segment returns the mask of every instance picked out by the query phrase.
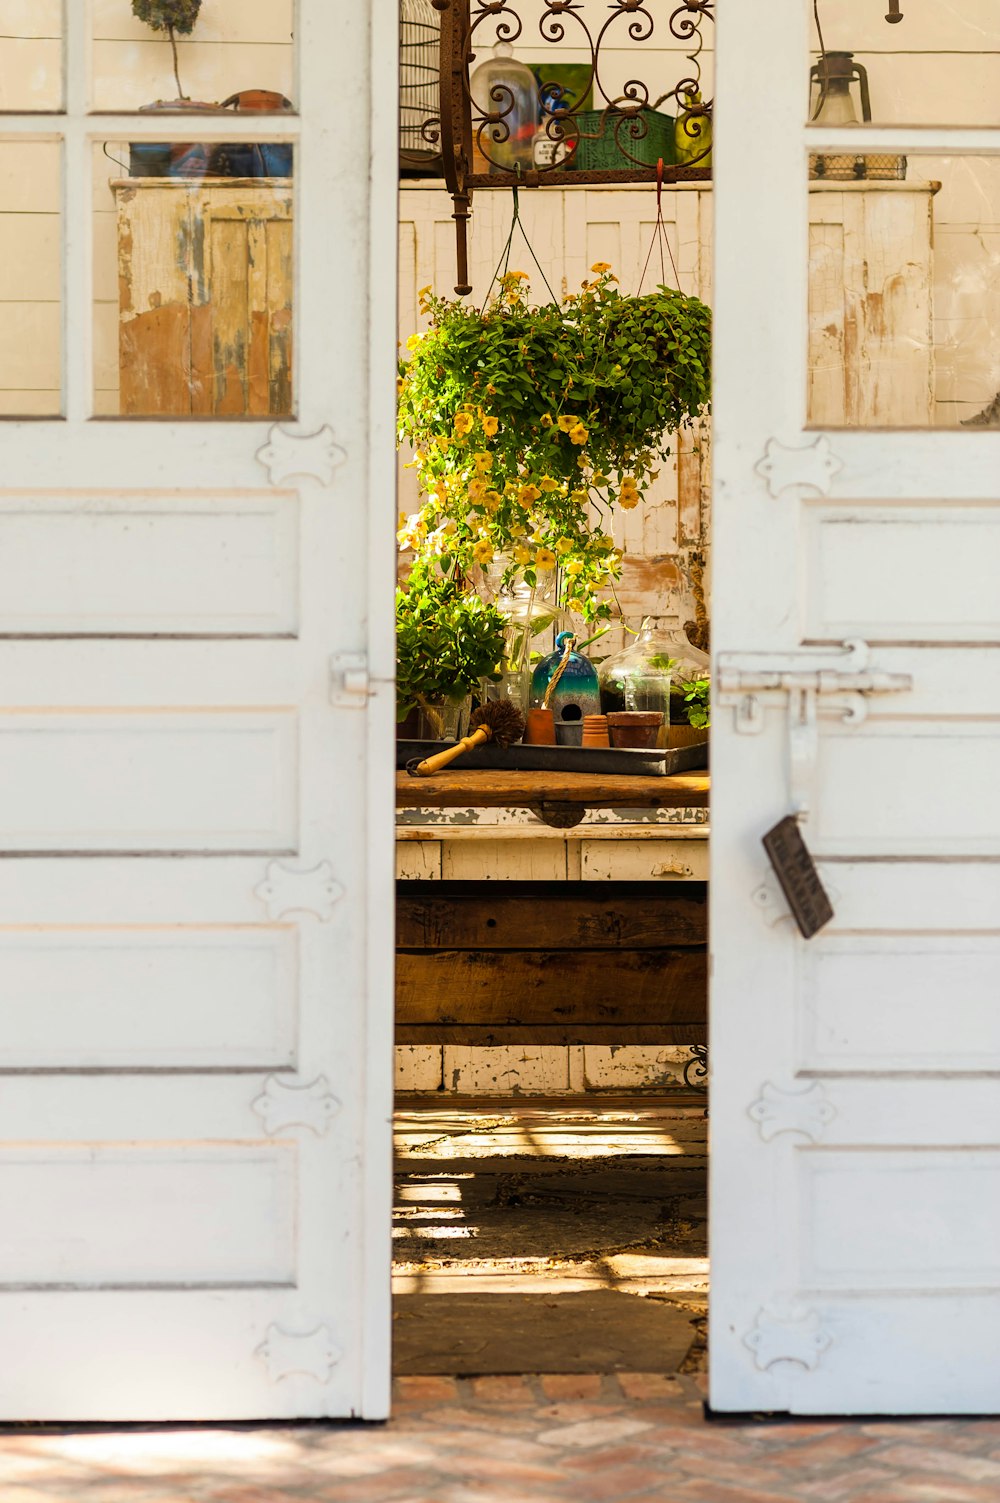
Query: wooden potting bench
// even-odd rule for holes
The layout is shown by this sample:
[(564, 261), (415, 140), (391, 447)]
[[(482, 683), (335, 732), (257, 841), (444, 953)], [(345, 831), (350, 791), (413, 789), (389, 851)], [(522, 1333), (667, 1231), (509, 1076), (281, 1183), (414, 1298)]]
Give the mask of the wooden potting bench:
[(453, 770), (427, 779), (397, 778), (397, 1042), (405, 1044), (667, 1044), (705, 1045), (707, 1024), (707, 911), (709, 774), (701, 771), (666, 778)]

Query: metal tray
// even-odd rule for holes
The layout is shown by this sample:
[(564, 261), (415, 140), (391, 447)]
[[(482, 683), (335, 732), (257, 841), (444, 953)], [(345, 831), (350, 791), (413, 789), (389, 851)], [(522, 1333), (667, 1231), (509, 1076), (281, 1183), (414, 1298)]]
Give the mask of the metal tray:
[[(708, 767), (708, 742), (698, 745), (669, 749), (587, 748), (514, 744), (505, 752), (490, 744), (462, 754), (444, 773), (453, 770), (503, 770), (590, 773), (608, 775), (666, 776)], [(402, 770), (411, 759), (423, 759), (455, 743), (451, 740), (398, 740), (396, 766)]]

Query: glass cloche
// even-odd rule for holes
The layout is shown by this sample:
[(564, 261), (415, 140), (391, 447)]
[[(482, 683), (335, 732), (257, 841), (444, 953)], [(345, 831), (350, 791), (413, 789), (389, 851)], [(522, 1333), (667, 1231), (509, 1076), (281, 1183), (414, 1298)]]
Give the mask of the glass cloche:
[[(635, 641), (624, 650), (604, 660), (599, 671), (602, 712), (637, 711), (663, 712), (665, 727), (689, 728), (690, 705), (687, 696), (693, 684), (709, 680), (710, 657), (689, 642), (677, 616), (644, 619)], [(661, 744), (668, 744), (665, 735)]]

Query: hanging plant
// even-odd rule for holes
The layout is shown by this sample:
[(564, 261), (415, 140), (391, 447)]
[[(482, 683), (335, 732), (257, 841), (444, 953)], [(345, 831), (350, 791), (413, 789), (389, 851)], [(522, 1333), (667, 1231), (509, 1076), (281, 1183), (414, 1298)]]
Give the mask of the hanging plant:
[(431, 316), (430, 330), (407, 341), (410, 358), (400, 364), (399, 434), (414, 446), (424, 500), (419, 511), (403, 522), (399, 545), (434, 563), (443, 577), (470, 577), (502, 556), (504, 586), (520, 575), (533, 587), (540, 576), (561, 567), (564, 605), (591, 621), (613, 614), (605, 594), (620, 573), (621, 558), (609, 532), (614, 510), (636, 508), (669, 452), (666, 435), (691, 425), (709, 410), (711, 314), (701, 301), (665, 287), (643, 297), (623, 296), (607, 263), (597, 263), (580, 292), (540, 307), (530, 306), (526, 274), (512, 271), (501, 278), (496, 296), (483, 311), (422, 291), (421, 311)]
[(184, 93), (179, 72), (179, 62), (176, 35), (190, 35), (193, 31), (199, 16), (202, 0), (132, 0), (133, 14), (156, 32), (166, 32), (172, 48), (174, 73), (180, 101), (190, 98)]

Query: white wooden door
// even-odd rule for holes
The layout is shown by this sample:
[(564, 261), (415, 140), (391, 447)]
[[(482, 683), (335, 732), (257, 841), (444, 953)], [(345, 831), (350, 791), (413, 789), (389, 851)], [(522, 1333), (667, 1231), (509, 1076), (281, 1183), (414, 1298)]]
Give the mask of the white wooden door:
[[(281, 421), (94, 420), (92, 310), (100, 247), (92, 248), (91, 203), (108, 199), (100, 142), (190, 140), (190, 119), (89, 112), (98, 0), (74, 0), (65, 7), (65, 110), (0, 118), (0, 136), (59, 141), (63, 159), (63, 418), (0, 425), (0, 1419), (106, 1420), (385, 1415), (388, 1403), (391, 1060), (393, 435), (395, 155), (393, 91), (370, 90), (372, 53), (391, 76), (397, 26), (392, 0), (349, 6), (298, 0), (294, 22), (296, 115), (203, 116), (198, 135), (294, 143), (294, 416)], [(256, 24), (268, 19), (260, 6), (231, 12)]]
[[(959, 45), (940, 8), (907, 7), (895, 32), (884, 25), (884, 5), (824, 5), (828, 26), (847, 12), (876, 82), (877, 47), (926, 51), (916, 109), (899, 107), (888, 126), (806, 127), (811, 5), (781, 0), (764, 25), (756, 5), (719, 6), (716, 153), (715, 555), (713, 780), (712, 1201), (711, 1403), (716, 1410), (828, 1413), (994, 1412), (1000, 1327), (1000, 1032), (1000, 783), (1000, 432), (994, 427), (810, 431), (807, 422), (807, 166), (810, 152), (906, 154), (909, 174), (954, 185), (995, 185), (1000, 136), (995, 94), (981, 93), (979, 113), (946, 51)], [(804, 940), (791, 920), (762, 850), (761, 837), (795, 806), (836, 914), (815, 938)], [(947, 336), (941, 314), (948, 288), (961, 289), (968, 319), (997, 291), (988, 276), (959, 281), (939, 278), (935, 337)], [(997, 40), (995, 11), (979, 7), (979, 24)], [(996, 352), (996, 326), (982, 328), (983, 356)], [(867, 316), (887, 288), (867, 287)], [(968, 64), (987, 63), (981, 33)], [(789, 676), (765, 693), (766, 673)], [(969, 407), (989, 406), (989, 385)]]

